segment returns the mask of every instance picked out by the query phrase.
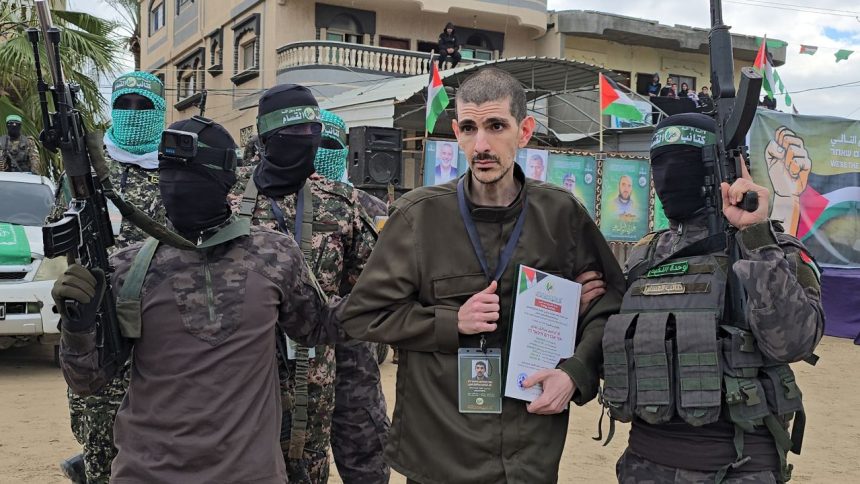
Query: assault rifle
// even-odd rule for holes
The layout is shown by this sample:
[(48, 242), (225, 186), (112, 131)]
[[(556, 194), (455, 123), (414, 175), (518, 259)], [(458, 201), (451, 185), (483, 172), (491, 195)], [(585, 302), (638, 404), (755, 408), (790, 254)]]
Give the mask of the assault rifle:
[[(707, 208), (709, 235), (713, 237), (726, 234), (731, 264), (740, 258), (739, 249), (734, 237), (734, 229), (730, 227), (722, 212), (721, 182), (732, 183), (742, 175), (742, 163), (748, 163), (748, 148), (746, 138), (756, 112), (758, 99), (762, 83), (762, 76), (751, 67), (742, 67), (739, 90), (735, 91), (732, 41), (729, 27), (723, 23), (721, 0), (711, 0), (711, 18), (712, 26), (709, 37), (712, 92), (715, 103), (716, 144), (705, 147), (703, 157), (707, 174), (703, 190)], [(727, 316), (735, 323), (746, 322), (744, 289), (734, 275), (730, 275), (727, 297)], [(755, 211), (759, 205), (756, 192), (746, 192), (740, 207), (749, 212)]]
[[(113, 269), (108, 261), (108, 249), (115, 243), (103, 187), (99, 180), (107, 177), (106, 167), (101, 163), (97, 170), (100, 176), (96, 177), (91, 168), (95, 157), (101, 158), (101, 141), (95, 133), (87, 133), (80, 112), (76, 107), (75, 95), (80, 89), (78, 85), (65, 82), (60, 59), (60, 30), (52, 25), (51, 15), (45, 0), (35, 0), (42, 33), (45, 39), (46, 61), (54, 84), (48, 85), (42, 77), (39, 44), (40, 30), (31, 27), (27, 32), (34, 54), (43, 127), (40, 137), (42, 144), (53, 153), (60, 152), (73, 197), (62, 219), (43, 227), (43, 238), (45, 257), (67, 256), (70, 262), (77, 262), (90, 269), (101, 269), (106, 277), (105, 295), (96, 319), (97, 345), (100, 366), (111, 374), (125, 363), (129, 355), (130, 343), (121, 335), (111, 281)], [(47, 94), (52, 98), (56, 112), (49, 112)]]

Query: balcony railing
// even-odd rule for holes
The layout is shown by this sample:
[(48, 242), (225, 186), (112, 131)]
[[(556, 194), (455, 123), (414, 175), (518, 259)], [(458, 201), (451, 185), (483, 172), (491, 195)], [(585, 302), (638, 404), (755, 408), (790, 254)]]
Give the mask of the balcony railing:
[[(277, 50), (278, 70), (297, 68), (308, 66), (329, 66), (372, 71), (397, 76), (408, 76), (429, 74), (429, 53), (332, 41), (305, 41), (284, 45)], [(478, 60), (463, 58), (459, 65), (465, 65), (482, 62)]]

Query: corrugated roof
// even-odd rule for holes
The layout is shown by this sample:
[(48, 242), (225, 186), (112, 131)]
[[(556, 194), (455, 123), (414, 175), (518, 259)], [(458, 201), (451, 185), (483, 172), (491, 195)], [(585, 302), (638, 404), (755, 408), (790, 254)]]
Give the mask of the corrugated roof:
[[(439, 72), (444, 85), (456, 89), (463, 80), (480, 68), (491, 66), (508, 72), (516, 78), (525, 86), (529, 99), (550, 93), (561, 93), (596, 86), (598, 82), (598, 72), (616, 80), (622, 80), (622, 76), (610, 70), (591, 64), (572, 60), (548, 57), (515, 57), (458, 67)], [(370, 86), (359, 88), (333, 97), (321, 103), (321, 107), (327, 109), (337, 109), (347, 106), (393, 98), (395, 103), (404, 102), (417, 95), (422, 96), (428, 82), (427, 75), (393, 79)]]

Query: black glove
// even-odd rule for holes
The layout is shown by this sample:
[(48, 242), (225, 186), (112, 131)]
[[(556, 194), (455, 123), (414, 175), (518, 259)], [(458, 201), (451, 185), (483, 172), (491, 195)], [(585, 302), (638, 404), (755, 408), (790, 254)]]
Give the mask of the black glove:
[(106, 284), (104, 272), (100, 269), (89, 270), (79, 264), (72, 264), (61, 277), (56, 280), (51, 293), (62, 319), (62, 328), (70, 332), (85, 332), (91, 330), (96, 322), (96, 317), (103, 298)]

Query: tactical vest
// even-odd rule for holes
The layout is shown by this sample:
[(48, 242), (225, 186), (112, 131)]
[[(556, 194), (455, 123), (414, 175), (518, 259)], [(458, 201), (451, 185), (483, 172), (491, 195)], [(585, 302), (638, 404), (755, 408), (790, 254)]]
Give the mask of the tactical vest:
[(4, 135), (1, 145), (2, 147), (2, 161), (6, 166), (6, 170), (20, 172), (32, 172), (32, 160), (30, 160), (30, 155), (29, 146), (30, 140), (22, 135), (17, 141), (13, 141), (8, 135)]
[[(730, 467), (738, 467), (750, 459), (743, 457), (743, 434), (763, 425), (773, 434), (781, 463), (782, 479), (790, 479), (791, 466), (786, 464), (787, 451), (800, 452), (805, 420), (800, 393), (790, 366), (770, 360), (759, 350), (753, 334), (744, 322), (727, 321), (724, 316), (729, 262), (724, 250), (710, 251), (709, 255), (695, 255), (701, 251), (683, 249), (658, 262), (654, 254), (660, 233), (649, 235), (644, 257), (628, 271), (628, 285), (619, 314), (610, 317), (606, 324), (603, 342), (605, 380), (599, 398), (613, 420), (629, 423), (635, 416), (653, 425), (666, 423), (676, 416), (693, 426), (703, 426), (724, 417), (735, 425), (736, 461), (726, 465), (718, 474), (718, 481), (722, 480)], [(793, 416), (795, 425), (790, 435), (786, 429)], [(611, 422), (610, 434), (606, 442), (612, 437), (615, 422)]]

